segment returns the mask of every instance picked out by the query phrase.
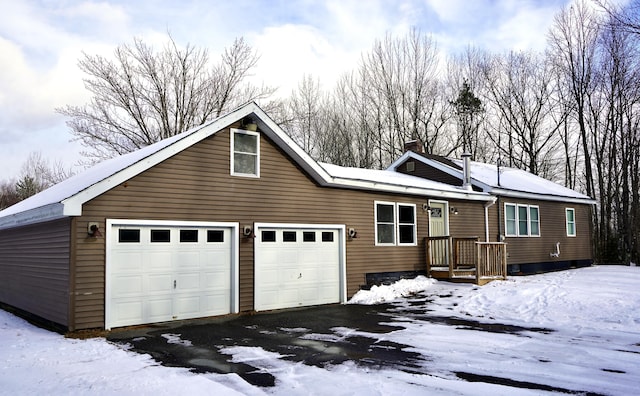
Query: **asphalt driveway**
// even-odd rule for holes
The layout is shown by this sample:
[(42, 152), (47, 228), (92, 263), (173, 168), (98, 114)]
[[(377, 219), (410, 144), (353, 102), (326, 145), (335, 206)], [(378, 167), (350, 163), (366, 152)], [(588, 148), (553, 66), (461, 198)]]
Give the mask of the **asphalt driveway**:
[(134, 351), (149, 354), (164, 365), (190, 368), (196, 372), (236, 373), (253, 385), (273, 386), (276, 380), (273, 376), (247, 364), (229, 362), (230, 356), (220, 352), (223, 348), (237, 346), (261, 347), (265, 350), (283, 355), (283, 359), (321, 367), (330, 364), (338, 364), (348, 361), (376, 368), (391, 367), (411, 372), (420, 372), (426, 357), (406, 350), (409, 346), (380, 340), (380, 335), (402, 328), (389, 324), (395, 319), (390, 305), (383, 304), (374, 306), (358, 305), (332, 305), (249, 315), (181, 322), (171, 322), (130, 329), (112, 331), (108, 337), (109, 341), (130, 345)]
[[(259, 347), (266, 351), (278, 354), (281, 359), (321, 367), (351, 361), (358, 365), (377, 369), (390, 368), (416, 374), (429, 374), (429, 368), (433, 365), (431, 357), (414, 352), (415, 348), (385, 339), (384, 334), (405, 328), (398, 325), (409, 318), (422, 322), (450, 326), (456, 329), (494, 333), (513, 334), (532, 332), (547, 334), (553, 331), (545, 328), (532, 328), (493, 323), (483, 323), (474, 320), (433, 315), (429, 308), (432, 296), (416, 296), (405, 304), (355, 305), (331, 305), (248, 315), (165, 323), (111, 331), (107, 338), (111, 342), (129, 345), (133, 351), (149, 354), (164, 366), (185, 367), (200, 373), (210, 372), (224, 374), (235, 373), (251, 384), (266, 387), (275, 385), (275, 377), (264, 370), (250, 365), (251, 361), (233, 362), (231, 354), (225, 354), (225, 349), (235, 347)], [(563, 392), (567, 390), (529, 383), (518, 383), (507, 379), (473, 375), (463, 372), (456, 372), (459, 378), (472, 382), (486, 382), (524, 388)], [(454, 296), (443, 295), (438, 297), (449, 298)]]

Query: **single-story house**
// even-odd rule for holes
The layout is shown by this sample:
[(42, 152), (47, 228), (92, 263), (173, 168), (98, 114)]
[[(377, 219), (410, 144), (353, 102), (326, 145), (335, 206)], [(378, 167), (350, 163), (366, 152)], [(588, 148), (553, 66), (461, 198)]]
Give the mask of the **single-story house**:
[[(0, 303), (69, 331), (116, 327), (229, 314), (344, 302), (366, 284), (389, 277), (425, 272), (429, 258), (453, 257), (453, 250), (429, 249), (429, 237), (442, 234), (471, 238), (480, 246), (499, 232), (494, 193), (389, 170), (367, 170), (317, 163), (253, 102), (212, 121), (129, 154), (109, 160), (0, 212)], [(588, 218), (576, 203), (573, 240), (588, 245)], [(546, 233), (547, 207), (540, 200), (539, 223), (542, 234)], [(522, 205), (532, 200), (499, 196), (502, 205)], [(494, 261), (500, 263), (505, 252), (499, 249)], [(588, 251), (579, 258), (589, 259)], [(490, 242), (503, 248), (505, 243)]]
[(437, 181), (454, 186), (464, 184), (468, 189), (489, 193), (496, 198), (496, 204), (489, 209), (488, 232), (490, 240), (507, 242), (508, 246), (507, 261), (509, 274), (526, 274), (592, 265), (591, 211), (595, 201), (585, 195), (525, 171), (518, 169), (471, 161), (468, 162), (469, 173), (465, 182), (464, 159), (460, 160), (422, 153), (418, 143), (415, 149), (407, 152), (392, 164), (388, 169), (430, 180)]

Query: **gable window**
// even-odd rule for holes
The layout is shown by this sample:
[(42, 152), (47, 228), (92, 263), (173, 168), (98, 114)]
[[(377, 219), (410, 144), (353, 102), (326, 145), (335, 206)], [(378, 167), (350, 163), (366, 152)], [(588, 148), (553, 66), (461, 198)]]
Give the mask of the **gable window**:
[(259, 156), (260, 152), (259, 147), (259, 133), (250, 131), (231, 129), (231, 174), (236, 176), (259, 177)]
[(572, 208), (566, 208), (566, 226), (567, 236), (575, 237), (576, 235), (575, 214), (575, 210)]
[(514, 237), (523, 237), (532, 236), (536, 237), (540, 236), (540, 218), (539, 207), (535, 205), (530, 205), (505, 203), (505, 236)]
[(414, 204), (407, 204), (388, 202), (375, 202), (375, 245), (385, 245), (392, 246), (397, 245), (401, 246), (406, 245), (412, 246), (416, 245), (416, 210)]

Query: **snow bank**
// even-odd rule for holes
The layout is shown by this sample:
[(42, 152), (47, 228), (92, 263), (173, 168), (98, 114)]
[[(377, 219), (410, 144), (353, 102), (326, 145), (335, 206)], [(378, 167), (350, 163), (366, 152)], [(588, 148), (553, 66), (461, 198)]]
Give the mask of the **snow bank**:
[(426, 290), (437, 282), (435, 279), (419, 276), (414, 279), (402, 279), (390, 285), (372, 286), (370, 290), (359, 290), (347, 303), (355, 304), (372, 305), (395, 300), (402, 297), (406, 297)]
[(213, 394), (238, 395), (242, 394), (218, 382), (215, 377), (193, 374), (186, 369), (162, 367), (149, 356), (127, 351), (100, 338), (82, 340), (65, 338), (61, 335), (38, 328), (0, 309), (0, 395), (56, 395), (79, 394), (106, 395), (174, 395), (187, 393), (196, 394)]

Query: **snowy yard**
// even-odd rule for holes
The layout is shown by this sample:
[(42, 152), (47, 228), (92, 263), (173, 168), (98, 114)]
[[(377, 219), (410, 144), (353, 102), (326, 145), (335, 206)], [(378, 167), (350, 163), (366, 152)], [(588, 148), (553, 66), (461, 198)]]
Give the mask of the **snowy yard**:
[[(147, 355), (137, 354), (99, 338), (86, 340), (71, 339), (37, 328), (0, 309), (0, 394), (132, 394), (175, 395), (179, 394), (318, 395), (392, 395), (396, 394), (465, 395), (532, 395), (575, 392), (612, 395), (637, 395), (640, 378), (640, 267), (603, 266), (525, 277), (515, 277), (481, 287), (441, 282), (423, 278), (360, 292), (351, 302), (369, 304), (393, 300), (394, 324), (404, 329), (373, 335), (381, 341), (390, 341), (409, 345), (409, 351), (421, 354), (425, 366), (418, 371), (387, 369), (377, 370), (350, 362), (323, 368), (287, 361), (278, 355), (258, 347), (236, 347), (225, 351), (233, 361), (247, 361), (276, 377), (276, 386), (271, 388), (254, 387), (235, 374), (193, 374), (186, 369), (162, 367)], [(335, 334), (353, 333), (355, 329), (335, 328)]]

